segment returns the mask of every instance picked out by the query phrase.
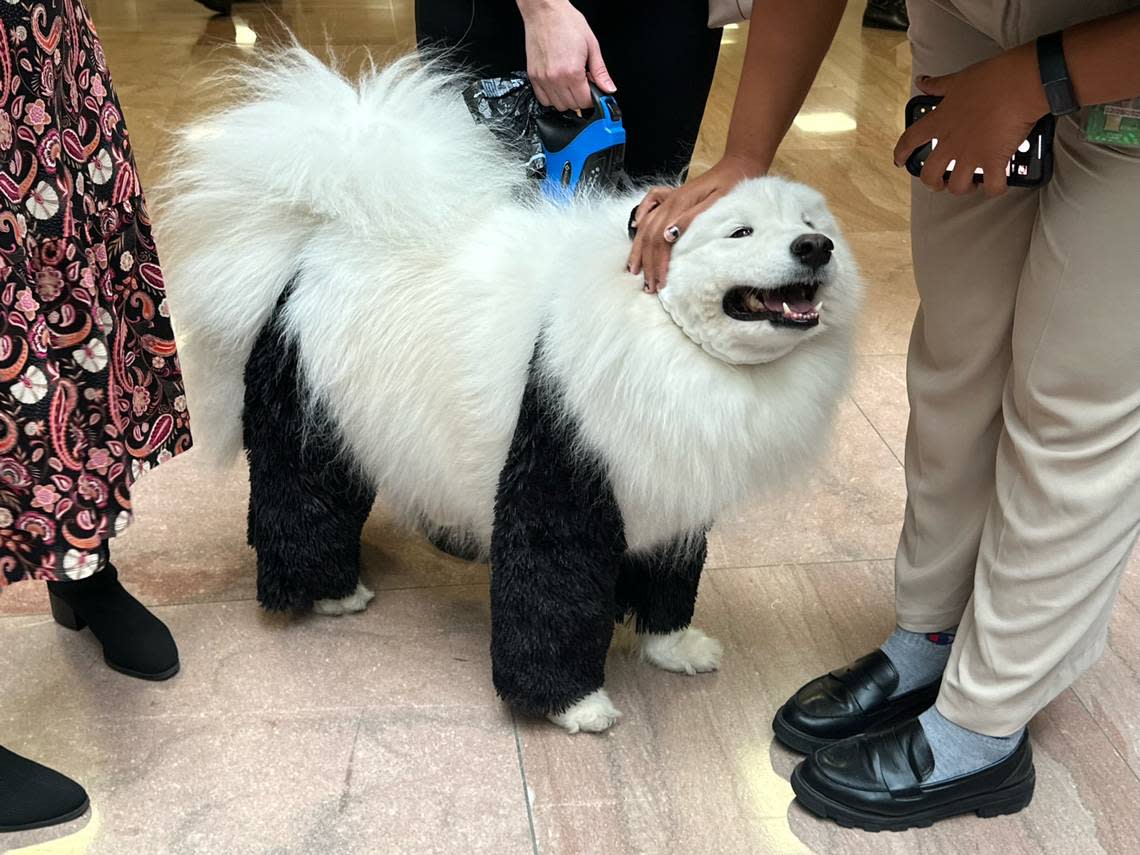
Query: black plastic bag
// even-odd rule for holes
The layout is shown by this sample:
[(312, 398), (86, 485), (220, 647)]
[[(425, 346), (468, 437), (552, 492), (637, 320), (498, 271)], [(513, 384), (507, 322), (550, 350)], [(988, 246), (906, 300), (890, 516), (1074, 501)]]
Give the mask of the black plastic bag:
[(476, 81), (464, 91), (464, 98), (474, 119), (487, 125), (495, 135), (511, 148), (516, 150), (525, 162), (528, 176), (541, 180), (546, 174), (545, 158), (536, 122), (537, 117), (550, 110), (538, 102), (525, 72), (515, 72), (510, 75)]

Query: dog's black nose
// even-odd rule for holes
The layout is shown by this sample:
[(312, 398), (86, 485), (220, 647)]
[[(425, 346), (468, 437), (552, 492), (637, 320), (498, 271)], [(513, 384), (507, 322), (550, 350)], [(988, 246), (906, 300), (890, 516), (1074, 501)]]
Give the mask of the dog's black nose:
[(815, 233), (809, 233), (798, 236), (791, 244), (790, 251), (803, 263), (807, 265), (813, 270), (817, 270), (829, 262), (834, 248), (833, 242), (823, 234)]

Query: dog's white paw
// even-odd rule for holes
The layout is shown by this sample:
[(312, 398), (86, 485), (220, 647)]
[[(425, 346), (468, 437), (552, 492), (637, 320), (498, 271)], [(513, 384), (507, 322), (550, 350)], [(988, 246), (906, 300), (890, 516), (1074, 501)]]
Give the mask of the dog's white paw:
[(370, 601), (374, 598), (375, 594), (359, 582), (356, 589), (351, 595), (338, 599), (323, 599), (313, 602), (313, 611), (318, 614), (329, 616), (337, 616), (364, 611)]
[(654, 665), (668, 671), (692, 675), (718, 670), (723, 652), (723, 648), (720, 642), (707, 636), (701, 630), (690, 627), (667, 634), (647, 634), (640, 636), (642, 658)]
[(605, 689), (598, 689), (559, 714), (550, 714), (548, 718), (571, 734), (581, 731), (590, 732), (603, 732), (616, 723), (621, 714), (613, 705)]

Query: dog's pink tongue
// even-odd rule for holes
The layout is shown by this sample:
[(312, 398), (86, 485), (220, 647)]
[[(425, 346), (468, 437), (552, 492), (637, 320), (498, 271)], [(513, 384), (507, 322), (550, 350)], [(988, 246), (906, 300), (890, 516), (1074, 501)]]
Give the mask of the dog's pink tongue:
[(814, 306), (810, 301), (802, 297), (793, 297), (782, 291), (763, 291), (762, 297), (766, 310), (779, 314), (783, 313), (783, 305), (786, 301), (789, 308), (793, 313), (806, 314), (814, 311)]

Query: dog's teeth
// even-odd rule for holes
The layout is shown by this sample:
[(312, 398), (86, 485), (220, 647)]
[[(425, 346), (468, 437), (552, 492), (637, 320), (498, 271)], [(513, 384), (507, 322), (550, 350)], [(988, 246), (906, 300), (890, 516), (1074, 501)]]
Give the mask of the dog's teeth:
[(821, 300), (813, 307), (815, 312), (818, 314), (821, 313), (823, 305), (823, 301)]
[(785, 316), (790, 316), (794, 317), (795, 313), (791, 310), (787, 302), (782, 303), (783, 312)]

